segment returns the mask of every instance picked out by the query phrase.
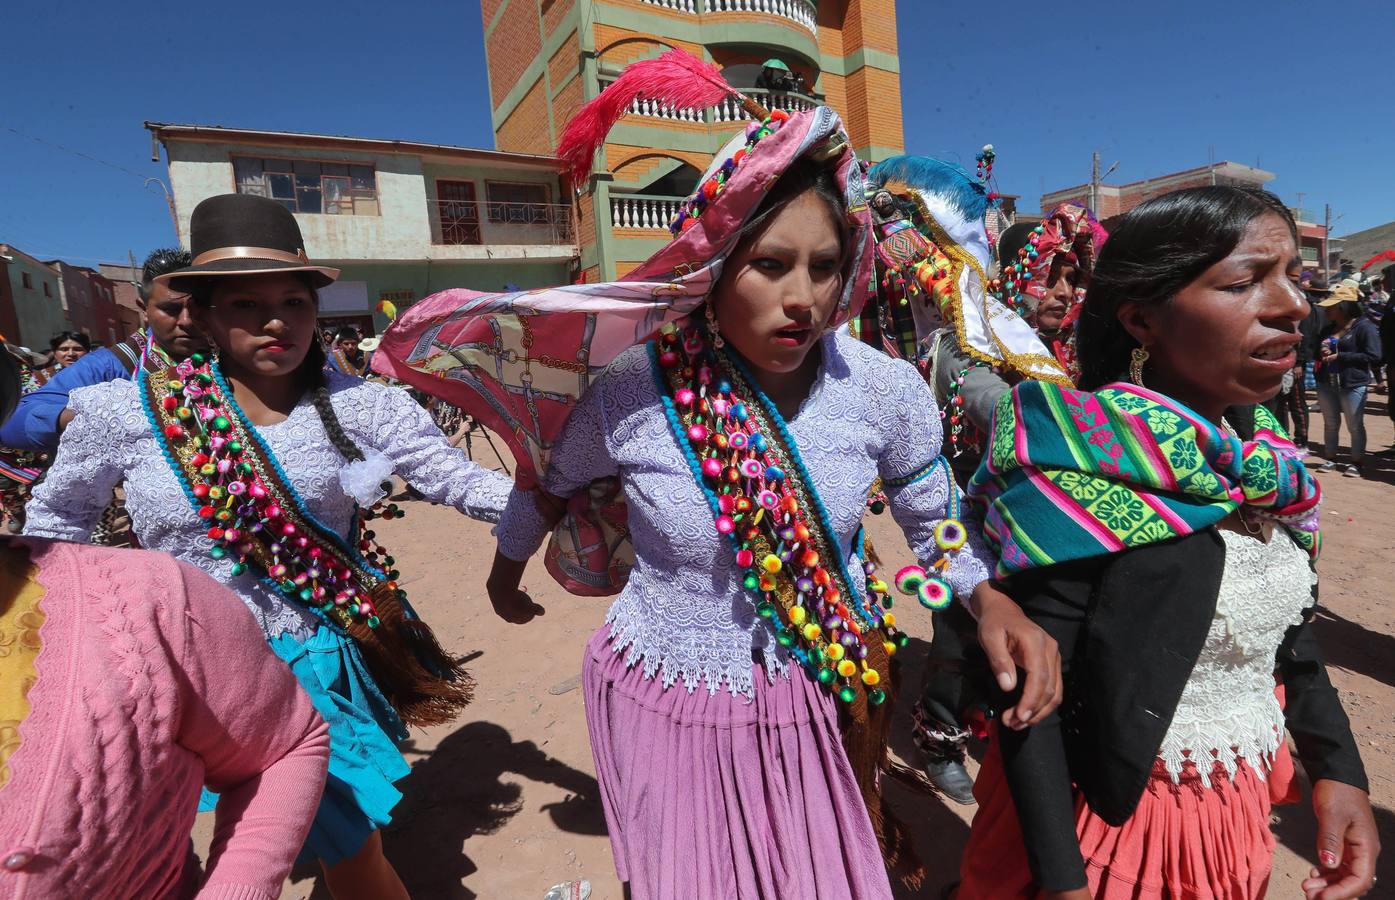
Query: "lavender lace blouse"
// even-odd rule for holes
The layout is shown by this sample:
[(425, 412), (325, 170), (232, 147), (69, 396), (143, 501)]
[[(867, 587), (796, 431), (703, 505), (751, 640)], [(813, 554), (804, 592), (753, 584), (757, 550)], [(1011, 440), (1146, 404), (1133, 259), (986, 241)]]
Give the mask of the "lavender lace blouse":
[[(231, 558), (212, 559), (204, 521), (200, 519), (159, 448), (139, 398), (140, 385), (130, 380), (118, 380), (75, 390), (69, 401), (77, 416), (63, 434), (53, 466), (27, 506), (26, 535), (87, 542), (116, 485), (123, 484), (135, 533), (144, 548), (162, 551), (199, 568), (231, 588), (251, 610), (269, 640), (288, 633), (300, 641), (313, 635), (322, 622), (314, 612), (289, 600), (250, 573), (233, 576)], [(405, 390), (326, 371), (331, 402), (346, 433), (361, 448), (374, 448), (390, 459), (394, 470), (432, 501), (453, 506), (470, 517), (496, 522), (513, 484), (508, 477), (473, 464), (460, 449), (452, 448), (428, 415)], [(321, 523), (347, 535), (356, 505), (338, 478), (346, 461), (331, 442), (307, 394), (282, 422), (257, 428), (308, 509)]]
[[(775, 642), (772, 624), (758, 616), (730, 546), (715, 530), (712, 513), (671, 431), (644, 346), (636, 346), (618, 357), (586, 391), (552, 450), (542, 486), (555, 495), (568, 497), (599, 477), (619, 476), (629, 508), (629, 525), (637, 559), (629, 580), (607, 615), (612, 647), (631, 665), (642, 664), (645, 677), (662, 677), (665, 688), (681, 681), (690, 692), (703, 683), (711, 693), (723, 687), (735, 694), (752, 695), (753, 653), (771, 676), (788, 673), (788, 653)], [(928, 387), (910, 363), (895, 360), (839, 331), (821, 338), (822, 362), (814, 387), (788, 426), (854, 572), (862, 566), (851, 545), (866, 510), (867, 493), (877, 476), (889, 482), (920, 473), (940, 454), (942, 436), (938, 412)], [(891, 513), (921, 561), (938, 558), (932, 534), (958, 490), (942, 465), (924, 476), (887, 490)], [(511, 560), (526, 560), (538, 550), (548, 532), (529, 494), (513, 491), (497, 530), (500, 551)], [(953, 559), (947, 575), (958, 596), (965, 597), (991, 572), (992, 556), (978, 541), (975, 524), (967, 522), (971, 540)]]

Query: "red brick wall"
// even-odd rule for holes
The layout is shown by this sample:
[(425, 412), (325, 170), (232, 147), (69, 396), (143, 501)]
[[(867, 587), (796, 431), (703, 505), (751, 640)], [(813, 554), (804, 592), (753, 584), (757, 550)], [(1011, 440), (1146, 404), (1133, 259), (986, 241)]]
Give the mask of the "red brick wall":
[(553, 99), (553, 120), (558, 134), (551, 136), (554, 142), (573, 115), (579, 110), (583, 103), (583, 79), (579, 77), (574, 79), (563, 88)]
[[(541, 51), (540, 25), (535, 5), (525, 0), (512, 0), (493, 33), (487, 38), (492, 101), (496, 108), (515, 86), (519, 78)], [(501, 142), (500, 148), (505, 149)]]
[[(612, 67), (621, 67), (638, 59), (654, 57), (669, 47), (678, 47), (702, 59), (704, 52), (702, 44), (680, 41), (669, 38), (660, 39), (655, 36), (604, 24), (595, 24), (593, 30), (593, 39), (600, 60)], [(645, 5), (646, 11), (662, 8)]]
[(904, 137), (901, 118), (901, 106), (899, 74), (865, 67), (852, 72), (846, 79), (847, 96), (844, 117), (854, 146), (874, 145), (899, 150), (904, 149)]
[(578, 70), (580, 66), (579, 47), (577, 35), (574, 31), (563, 42), (549, 60), (548, 67), (550, 81), (553, 88), (563, 84), (567, 77)]
[(494, 17), (505, 0), (481, 0), (481, 5), (482, 21), (485, 28), (488, 28)]
[(528, 92), (496, 131), (496, 143), (499, 150), (539, 154), (551, 154), (553, 139), (549, 125), (545, 81), (540, 75)]
[(652, 148), (631, 146), (616, 144), (607, 144), (604, 149), (605, 161), (607, 170), (614, 172), (626, 167), (630, 160), (640, 157), (646, 157), (634, 163), (636, 170), (626, 169), (627, 181), (634, 172), (644, 173), (643, 167), (655, 168), (662, 161), (656, 154), (683, 160), (696, 168), (699, 172), (704, 171), (711, 162), (711, 156), (704, 153), (669, 149), (658, 151)]
[(575, 6), (575, 0), (543, 0), (542, 8), (545, 33), (550, 36), (566, 19)]
[(870, 48), (894, 54), (898, 52), (896, 32), (896, 0), (848, 0), (842, 31), (845, 55), (861, 48)]

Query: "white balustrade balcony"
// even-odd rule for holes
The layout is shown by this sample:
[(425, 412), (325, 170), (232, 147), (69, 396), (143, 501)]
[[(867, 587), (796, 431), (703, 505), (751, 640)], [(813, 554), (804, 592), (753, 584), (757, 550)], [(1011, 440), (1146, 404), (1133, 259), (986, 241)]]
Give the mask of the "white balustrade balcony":
[(642, 0), (642, 2), (652, 5), (680, 12), (690, 13), (696, 13), (698, 5), (697, 0)]
[(702, 112), (688, 109), (677, 109), (661, 104), (656, 101), (638, 98), (629, 105), (628, 113), (653, 118), (684, 122), (699, 123), (704, 122), (704, 116)]
[(737, 12), (770, 14), (796, 23), (804, 27), (812, 34), (817, 36), (816, 11), (814, 5), (806, 0), (705, 0), (705, 12), (710, 13)]
[[(661, 120), (694, 123), (712, 122), (720, 123), (750, 120), (752, 116), (734, 99), (723, 100), (718, 106), (706, 112), (672, 108), (656, 101), (639, 98), (631, 102), (626, 114)], [(808, 95), (790, 91), (771, 91), (761, 88), (741, 88), (742, 93), (768, 109), (781, 109), (791, 114), (812, 109), (819, 105), (822, 101)], [(611, 82), (607, 80), (602, 82), (603, 88)]]
[[(812, 109), (819, 105), (820, 101), (802, 94), (791, 92), (773, 92), (760, 89), (741, 89), (745, 95), (770, 110), (781, 109), (791, 114)], [(713, 109), (713, 120), (717, 122), (726, 122), (748, 120), (753, 118), (738, 101), (728, 98)]]
[(634, 194), (612, 194), (610, 198), (612, 227), (618, 229), (635, 229), (667, 232), (669, 223), (675, 218), (685, 198), (678, 197)]

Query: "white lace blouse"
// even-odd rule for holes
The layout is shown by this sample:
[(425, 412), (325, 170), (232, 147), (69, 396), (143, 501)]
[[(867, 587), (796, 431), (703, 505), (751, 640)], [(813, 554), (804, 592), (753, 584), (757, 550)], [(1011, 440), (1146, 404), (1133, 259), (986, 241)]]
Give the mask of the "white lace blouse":
[(1288, 629), (1302, 621), (1302, 611), (1312, 604), (1311, 589), (1315, 578), (1307, 556), (1280, 527), (1275, 529), (1268, 543), (1221, 528), (1226, 554), (1215, 616), (1201, 653), (1193, 669), (1158, 755), (1176, 781), (1188, 761), (1213, 760), (1196, 767), (1203, 783), (1209, 786), (1212, 772), (1217, 764), (1233, 777), (1241, 759), (1263, 779), (1284, 738), (1284, 716), (1275, 695), (1275, 658)]
[[(35, 486), (27, 511), (25, 534), (86, 542), (118, 483), (123, 485), (133, 528), (143, 547), (168, 553), (203, 570), (234, 590), (251, 609), (269, 640), (287, 632), (300, 640), (312, 635), (321, 621), (316, 614), (282, 596), (250, 573), (233, 577), (231, 559), (213, 560), (206, 529), (159, 449), (133, 380), (117, 380), (76, 390), (69, 401), (77, 416), (63, 434), (53, 466), (42, 483)], [(451, 505), (473, 518), (496, 522), (513, 484), (509, 478), (471, 463), (462, 451), (451, 447), (426, 412), (404, 390), (327, 371), (331, 401), (344, 430), (360, 448), (375, 448), (392, 462), (394, 470), (433, 502)], [(325, 525), (347, 535), (355, 505), (338, 479), (346, 461), (331, 442), (307, 394), (282, 423), (257, 428), (311, 513)]]
[[(713, 514), (670, 429), (645, 347), (638, 345), (624, 353), (587, 389), (552, 452), (543, 487), (567, 498), (598, 477), (619, 476), (629, 508), (629, 524), (637, 560), (628, 582), (608, 613), (612, 647), (632, 665), (642, 662), (645, 678), (661, 673), (666, 688), (681, 680), (690, 692), (701, 682), (713, 693), (722, 685), (735, 694), (752, 694), (752, 658), (762, 659), (771, 676), (786, 669), (787, 654), (775, 641), (771, 623), (759, 617), (728, 543), (715, 531)], [(855, 574), (861, 568), (850, 544), (864, 515), (868, 491), (876, 478), (897, 479), (922, 471), (941, 451), (941, 426), (932, 395), (916, 370), (838, 331), (821, 338), (823, 361), (812, 391), (788, 426)], [(937, 559), (932, 529), (945, 518), (952, 491), (958, 490), (941, 465), (932, 474), (887, 491), (892, 514), (920, 560)], [(498, 528), (500, 552), (513, 560), (527, 560), (547, 536), (531, 498), (515, 491)], [(948, 575), (956, 594), (965, 598), (990, 573), (992, 558), (974, 536), (955, 558)]]

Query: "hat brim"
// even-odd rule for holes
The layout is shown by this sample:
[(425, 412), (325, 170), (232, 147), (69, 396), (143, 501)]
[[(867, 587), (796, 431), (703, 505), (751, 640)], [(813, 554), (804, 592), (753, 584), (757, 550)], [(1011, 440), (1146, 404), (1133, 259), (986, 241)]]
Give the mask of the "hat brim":
[(309, 275), (316, 289), (325, 287), (337, 280), (341, 270), (332, 267), (291, 264), (283, 261), (252, 258), (233, 258), (204, 263), (157, 276), (153, 282), (165, 285), (172, 290), (187, 291), (196, 279), (212, 277), (243, 276), (284, 273), (305, 273)]

